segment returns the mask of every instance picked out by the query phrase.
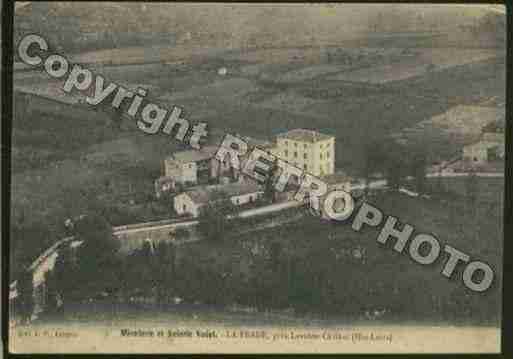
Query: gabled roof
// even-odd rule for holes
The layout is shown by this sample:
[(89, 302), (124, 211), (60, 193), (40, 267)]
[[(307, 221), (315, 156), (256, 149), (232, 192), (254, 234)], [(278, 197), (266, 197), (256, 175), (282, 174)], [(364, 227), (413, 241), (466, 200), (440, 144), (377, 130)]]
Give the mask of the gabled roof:
[(178, 162), (183, 163), (188, 163), (200, 161), (209, 159), (215, 156), (217, 151), (217, 147), (211, 146), (207, 146), (199, 150), (189, 150), (177, 152), (172, 155), (172, 159)]
[(284, 138), (296, 141), (307, 142), (314, 143), (320, 141), (324, 141), (332, 138), (335, 136), (331, 136), (311, 130), (305, 129), (294, 129), (287, 132), (277, 135), (278, 138)]

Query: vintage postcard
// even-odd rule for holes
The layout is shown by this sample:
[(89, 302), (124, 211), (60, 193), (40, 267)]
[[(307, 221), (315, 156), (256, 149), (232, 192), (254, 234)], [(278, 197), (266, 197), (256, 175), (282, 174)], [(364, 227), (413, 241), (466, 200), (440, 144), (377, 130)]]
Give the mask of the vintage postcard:
[(501, 329), (506, 99), (506, 6), (494, 5), (287, 3), (18, 2), (14, 3), (12, 120), (10, 158), (9, 353), (499, 353)]

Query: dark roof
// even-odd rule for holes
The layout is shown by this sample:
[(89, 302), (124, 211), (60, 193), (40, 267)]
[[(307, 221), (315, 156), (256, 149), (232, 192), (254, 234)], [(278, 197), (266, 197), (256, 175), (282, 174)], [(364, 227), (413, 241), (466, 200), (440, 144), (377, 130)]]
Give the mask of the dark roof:
[(266, 148), (272, 146), (272, 143), (266, 140), (259, 139), (247, 136), (236, 135), (238, 137), (245, 141), (249, 148), (256, 147), (262, 148)]
[(215, 154), (217, 151), (217, 147), (211, 146), (207, 146), (199, 150), (189, 150), (177, 152), (172, 155), (173, 159), (178, 162), (183, 163), (187, 163), (200, 161), (209, 159), (215, 156)]
[(503, 117), (495, 121), (492, 121), (487, 124), (482, 128), (482, 132), (485, 133), (504, 133), (505, 129), (505, 118)]
[(316, 142), (330, 139), (334, 137), (329, 135), (323, 134), (312, 130), (304, 129), (294, 129), (287, 132), (277, 135), (278, 138), (284, 138), (297, 141), (308, 142), (315, 143)]

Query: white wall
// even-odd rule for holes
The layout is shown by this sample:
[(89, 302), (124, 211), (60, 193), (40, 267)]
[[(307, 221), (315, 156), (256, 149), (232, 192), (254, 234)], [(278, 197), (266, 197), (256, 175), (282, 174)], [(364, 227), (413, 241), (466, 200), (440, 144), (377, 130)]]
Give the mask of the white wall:
[[(194, 217), (198, 217), (200, 213), (201, 206), (194, 202), (186, 193), (178, 194), (174, 199), (174, 209), (178, 215), (189, 214)], [(247, 203), (254, 202), (264, 194), (261, 190), (257, 192), (251, 193), (235, 196), (230, 197), (231, 202), (235, 205), (242, 205)]]
[(255, 192), (253, 193), (245, 194), (237, 196), (234, 196), (230, 198), (231, 202), (235, 205), (242, 205), (253, 201), (253, 202), (263, 195), (263, 192)]
[(181, 165), (181, 174), (182, 174), (181, 178), (181, 182), (183, 183), (188, 182), (196, 183), (197, 181), (197, 165), (194, 161), (189, 163), (185, 163)]
[(194, 217), (198, 217), (199, 215), (199, 207), (186, 193), (182, 193), (174, 198), (174, 210), (180, 215), (186, 214), (190, 214)]
[(197, 183), (197, 166), (195, 162), (186, 163), (182, 163), (175, 161), (172, 159), (166, 159), (164, 163), (164, 173), (166, 177), (175, 178), (177, 182), (182, 183), (188, 182)]
[(486, 152), (486, 147), (480, 144), (475, 144), (468, 146), (464, 147), (463, 155), (464, 159), (474, 162), (481, 162), (486, 161), (487, 151)]

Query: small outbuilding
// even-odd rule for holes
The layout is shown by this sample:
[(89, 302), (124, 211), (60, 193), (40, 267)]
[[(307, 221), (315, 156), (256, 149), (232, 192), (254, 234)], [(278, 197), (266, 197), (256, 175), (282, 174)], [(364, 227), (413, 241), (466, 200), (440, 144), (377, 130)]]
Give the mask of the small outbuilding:
[(208, 203), (217, 200), (216, 194), (221, 193), (225, 194), (235, 206), (237, 206), (253, 202), (260, 198), (264, 193), (260, 187), (256, 184), (251, 182), (245, 182), (241, 183), (232, 183), (224, 185), (215, 185), (195, 188), (177, 195), (174, 199), (174, 209), (178, 215), (192, 215), (194, 218), (199, 216), (202, 208)]

